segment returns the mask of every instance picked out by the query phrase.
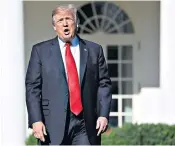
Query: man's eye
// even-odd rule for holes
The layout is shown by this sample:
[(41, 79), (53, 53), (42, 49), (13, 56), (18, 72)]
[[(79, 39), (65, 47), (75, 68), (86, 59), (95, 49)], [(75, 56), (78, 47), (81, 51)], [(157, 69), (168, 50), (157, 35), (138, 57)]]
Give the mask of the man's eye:
[(62, 22), (64, 20), (62, 19), (58, 20), (56, 21), (58, 22)]
[(69, 20), (73, 20), (74, 19), (68, 18), (65, 19), (71, 21)]

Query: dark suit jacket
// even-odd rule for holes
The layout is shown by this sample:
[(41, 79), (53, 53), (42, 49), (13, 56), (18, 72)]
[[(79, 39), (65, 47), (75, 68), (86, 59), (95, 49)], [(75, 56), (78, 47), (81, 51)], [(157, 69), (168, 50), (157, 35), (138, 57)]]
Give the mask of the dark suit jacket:
[[(33, 123), (39, 121), (43, 121), (46, 126), (48, 136), (46, 136), (46, 142), (52, 145), (56, 145), (60, 144), (63, 138), (64, 134), (66, 119), (66, 115), (69, 95), (67, 81), (63, 62), (59, 45), (58, 38), (56, 38), (34, 45), (32, 49), (31, 56), (28, 67), (26, 77), (26, 102), (28, 111), (29, 127), (31, 127)], [(96, 121), (99, 116), (103, 116), (109, 119), (110, 105), (112, 97), (110, 90), (111, 86), (111, 82), (108, 73), (107, 67), (104, 56), (103, 51), (101, 46), (95, 43), (79, 38), (80, 54), (80, 71), (81, 93), (85, 123), (87, 131), (88, 136), (91, 144), (100, 144), (100, 136), (97, 138)]]

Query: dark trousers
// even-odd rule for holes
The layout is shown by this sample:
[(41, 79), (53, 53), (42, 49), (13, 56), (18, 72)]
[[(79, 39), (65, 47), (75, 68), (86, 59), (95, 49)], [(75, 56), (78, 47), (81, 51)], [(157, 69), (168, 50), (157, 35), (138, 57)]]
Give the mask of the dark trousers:
[(73, 112), (67, 111), (67, 115), (65, 131), (63, 140), (62, 141), (61, 145), (90, 145), (87, 134), (85, 126), (85, 122), (83, 118), (83, 113), (81, 113), (77, 116), (72, 113)]

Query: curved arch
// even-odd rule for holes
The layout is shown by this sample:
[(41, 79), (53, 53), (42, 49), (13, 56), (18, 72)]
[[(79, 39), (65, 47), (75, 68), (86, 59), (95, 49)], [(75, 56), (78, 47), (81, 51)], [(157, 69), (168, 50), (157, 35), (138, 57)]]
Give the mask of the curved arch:
[[(84, 24), (80, 26), (81, 28), (81, 33), (83, 33), (83, 30), (87, 28), (85, 26), (90, 23), (94, 18), (95, 20), (95, 17), (92, 17), (88, 19), (83, 23)], [(114, 24), (115, 24), (115, 22), (112, 18), (111, 20), (110, 18), (103, 15), (100, 15), (97, 17), (102, 18), (103, 18), (109, 21), (109, 23)], [(96, 29), (95, 29), (91, 31), (93, 31), (94, 32), (98, 30)], [(114, 26), (118, 29), (119, 29), (118, 26)], [(106, 32), (105, 29), (104, 32)], [(88, 27), (88, 29), (89, 29), (89, 28)]]
[(102, 31), (106, 33), (123, 33), (127, 34), (130, 33), (134, 33), (134, 28), (132, 22), (126, 12), (120, 8), (120, 7), (115, 4), (111, 2), (100, 2), (96, 1), (98, 2), (91, 2), (84, 5), (79, 8), (78, 9), (78, 14), (80, 25), (78, 33), (84, 33), (91, 34), (96, 32), (97, 31)]

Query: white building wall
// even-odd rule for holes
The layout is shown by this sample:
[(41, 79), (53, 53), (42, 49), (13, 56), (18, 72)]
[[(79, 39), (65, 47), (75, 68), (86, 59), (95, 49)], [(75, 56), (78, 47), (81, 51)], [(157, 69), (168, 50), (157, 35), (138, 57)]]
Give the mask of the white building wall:
[[(160, 123), (175, 124), (175, 115), (174, 117), (175, 109), (175, 105), (174, 107), (175, 99), (175, 93), (174, 95), (175, 88), (174, 84), (175, 80), (174, 76), (175, 68), (174, 56), (175, 50), (174, 52), (175, 40), (174, 42), (175, 26), (174, 28), (175, 23), (174, 19), (172, 19), (174, 12), (174, 7), (175, 1), (173, 0), (164, 0), (161, 4), (161, 31), (160, 52), (160, 88), (158, 89), (144, 89), (141, 93), (141, 98), (137, 97), (136, 97), (134, 102), (136, 106), (134, 106), (135, 108), (135, 117), (136, 115), (135, 122), (139, 120), (139, 123), (152, 123), (152, 122), (156, 123)], [(154, 99), (153, 99), (149, 97), (154, 97)], [(148, 98), (145, 97), (148, 96)]]
[(159, 16), (160, 18), (159, 2), (149, 1), (127, 1), (121, 2), (116, 2), (116, 3), (127, 12), (131, 19), (134, 25), (135, 29), (135, 34), (136, 40), (137, 42), (141, 42), (140, 47), (142, 48), (138, 52), (139, 57), (137, 67), (138, 65), (138, 72), (137, 76), (138, 78), (137, 80), (141, 82), (143, 88), (144, 87), (155, 87), (159, 86), (159, 37), (160, 21)]
[(175, 111), (175, 83), (175, 76), (174, 78), (175, 70), (175, 55), (174, 57), (175, 51), (175, 26), (175, 21), (173, 18), (173, 14), (175, 13), (174, 4), (175, 6), (175, 1), (173, 0), (163, 0), (161, 10), (162, 10), (161, 15), (161, 31), (162, 29), (161, 38), (161, 50), (160, 55), (161, 61), (160, 59), (161, 66), (160, 79), (161, 87), (163, 98), (162, 110), (163, 109), (162, 117), (163, 122), (165, 122), (171, 124), (175, 124), (175, 115), (174, 117)]
[(23, 35), (22, 2), (19, 0), (1, 0), (0, 3), (0, 146), (13, 145), (21, 145), (21, 146), (25, 144), (25, 129), (26, 125), (24, 108), (25, 110), (25, 99), (24, 76), (24, 52)]

